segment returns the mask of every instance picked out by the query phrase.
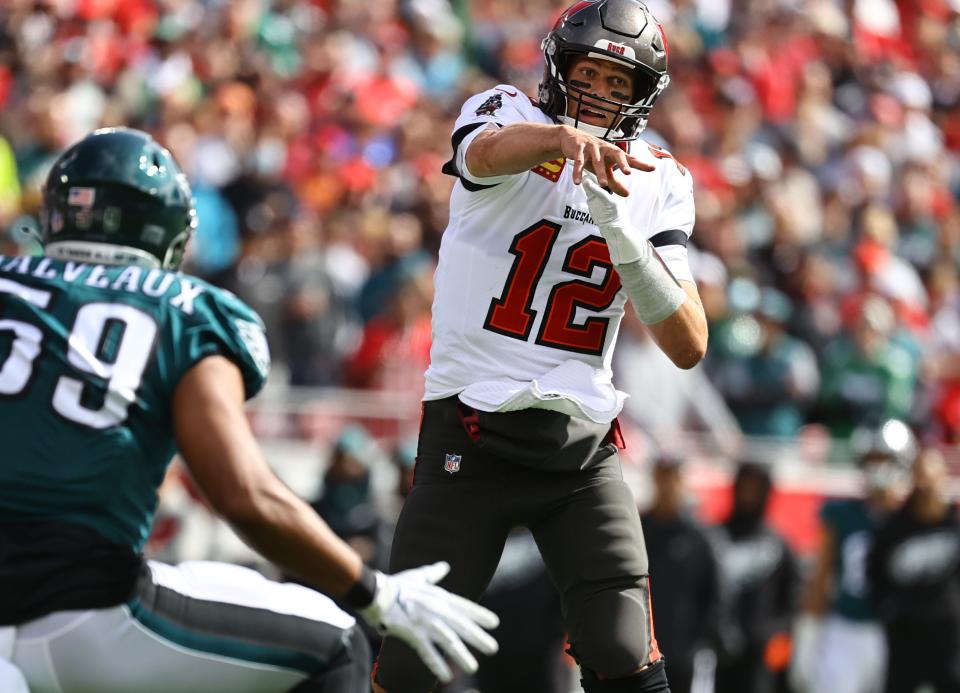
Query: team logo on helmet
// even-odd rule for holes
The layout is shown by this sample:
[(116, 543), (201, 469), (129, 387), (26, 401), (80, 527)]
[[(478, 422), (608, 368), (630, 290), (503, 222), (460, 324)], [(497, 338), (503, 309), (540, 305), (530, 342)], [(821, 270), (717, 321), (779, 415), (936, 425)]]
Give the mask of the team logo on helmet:
[(498, 93), (490, 97), (475, 111), (475, 115), (480, 116), (493, 116), (502, 106), (502, 97)]
[(445, 457), (444, 470), (452, 475), (460, 470), (462, 456), (460, 455), (447, 453)]

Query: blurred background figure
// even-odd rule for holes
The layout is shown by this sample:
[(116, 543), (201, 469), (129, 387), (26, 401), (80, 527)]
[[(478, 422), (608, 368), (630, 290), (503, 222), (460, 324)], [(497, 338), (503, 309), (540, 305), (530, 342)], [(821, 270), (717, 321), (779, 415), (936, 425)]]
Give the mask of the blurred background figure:
[(852, 311), (850, 328), (828, 346), (823, 357), (821, 386), (819, 397), (817, 417), (826, 424), (835, 439), (842, 439), (860, 425), (889, 418), (908, 419), (912, 412), (919, 369), (918, 359), (902, 341), (897, 330), (897, 318), (889, 302), (879, 295), (870, 294)]
[(657, 397), (631, 397), (625, 403), (624, 418), (644, 431), (654, 440), (662, 441), (673, 440), (684, 432), (695, 431), (702, 434), (718, 449), (732, 454), (742, 439), (741, 429), (723, 396), (708, 376), (708, 372), (702, 363), (686, 370), (676, 368), (653, 340), (639, 319), (628, 310), (621, 323), (621, 330), (614, 358), (614, 381), (617, 387), (626, 392), (641, 392), (645, 388), (657, 393)]
[(745, 460), (737, 467), (733, 483), (733, 504), (728, 518), (716, 528), (717, 547), (721, 579), (721, 604), (717, 651), (716, 693), (772, 693), (785, 690), (785, 676), (790, 656), (790, 627), (798, 601), (799, 569), (795, 556), (784, 538), (764, 520), (773, 486), (769, 465)]
[(395, 482), (391, 490), (381, 500), (381, 530), (379, 534), (383, 542), (381, 558), (386, 561), (389, 554), (396, 523), (404, 502), (412, 487), (416, 470), (418, 441), (417, 435), (401, 438), (395, 445), (390, 460)]
[(943, 693), (960, 690), (960, 521), (955, 504), (948, 499), (946, 492), (947, 472), (942, 452), (935, 448), (926, 448), (917, 457), (912, 473), (912, 488), (903, 505), (877, 531), (869, 558), (869, 574), (876, 611), (886, 631), (888, 649), (886, 693), (912, 693), (926, 683), (934, 693)]
[(751, 281), (740, 278), (730, 284), (731, 305), (737, 314), (714, 332), (710, 365), (711, 378), (735, 415), (744, 433), (749, 435), (793, 438), (805, 423), (808, 406), (814, 399), (819, 387), (819, 372), (816, 357), (810, 346), (788, 333), (785, 329), (793, 312), (792, 302), (784, 293), (769, 287), (761, 288)]
[[(358, 552), (368, 564), (380, 567), (386, 564), (389, 553), (389, 523), (385, 522), (379, 510), (373, 487), (371, 468), (382, 452), (366, 428), (358, 424), (348, 424), (341, 430), (329, 452), (321, 487), (318, 495), (311, 505), (337, 535)], [(371, 647), (371, 654), (379, 645), (382, 636), (368, 624), (359, 623)]]
[(694, 679), (705, 679), (707, 687), (712, 689), (714, 658), (709, 650), (715, 641), (719, 604), (719, 576), (717, 562), (705, 527), (696, 517), (684, 484), (684, 471), (681, 457), (662, 452), (654, 457), (652, 464), (653, 499), (641, 517), (650, 565), (651, 598), (655, 615), (655, 630), (658, 644), (667, 655), (667, 672), (672, 693), (704, 693), (704, 686), (693, 688)]
[[(828, 690), (840, 693), (876, 693), (883, 690), (887, 645), (873, 605), (867, 569), (867, 558), (878, 526), (900, 505), (905, 474), (916, 453), (916, 443), (912, 431), (900, 420), (887, 420), (879, 425), (859, 427), (850, 438), (849, 451), (862, 473), (863, 497), (826, 501), (820, 512), (822, 529), (819, 548), (814, 559), (803, 605), (804, 615), (798, 624), (792, 676), (800, 690), (811, 692)], [(859, 663), (856, 667), (849, 666), (852, 657)]]
[(423, 390), (423, 373), (428, 364), (431, 343), (430, 322), (430, 311), (432, 299), (432, 263), (421, 260), (409, 260), (392, 278), (383, 310), (365, 322), (357, 348), (344, 362), (344, 384), (358, 388), (411, 393), (411, 403), (415, 405)]
[(381, 521), (373, 495), (370, 467), (372, 459), (378, 454), (377, 445), (364, 428), (358, 425), (349, 425), (339, 434), (331, 451), (323, 482), (322, 490), (312, 506), (338, 536), (350, 545), (371, 565), (380, 565), (383, 560), (382, 532)]
[(393, 461), (398, 472), (397, 493), (400, 499), (406, 498), (412, 487), (416, 467), (417, 441), (416, 437), (408, 437), (398, 442), (393, 455)]

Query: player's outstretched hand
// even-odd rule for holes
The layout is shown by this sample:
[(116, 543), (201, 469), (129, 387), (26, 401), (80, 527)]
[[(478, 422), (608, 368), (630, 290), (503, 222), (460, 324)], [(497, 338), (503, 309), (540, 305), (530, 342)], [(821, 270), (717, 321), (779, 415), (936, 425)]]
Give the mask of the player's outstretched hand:
[(452, 680), (452, 672), (441, 651), (467, 673), (474, 673), (478, 667), (477, 661), (466, 646), (468, 644), (484, 654), (492, 655), (498, 651), (498, 642), (483, 629), (497, 628), (500, 620), (495, 613), (469, 600), (449, 592), (436, 584), (449, 572), (450, 566), (444, 561), (390, 575), (378, 572), (375, 577), (377, 585), (374, 599), (370, 606), (360, 610), (360, 615), (383, 634), (399, 638), (412, 647), (436, 676), (444, 683)]
[(594, 172), (601, 186), (607, 187), (617, 195), (625, 197), (629, 194), (628, 188), (612, 174), (615, 170), (629, 176), (632, 169), (648, 172), (654, 170), (654, 166), (644, 162), (640, 159), (627, 153), (614, 144), (588, 134), (570, 126), (563, 124), (560, 137), (562, 154), (573, 163), (573, 180), (575, 184), (581, 184), (585, 172)]

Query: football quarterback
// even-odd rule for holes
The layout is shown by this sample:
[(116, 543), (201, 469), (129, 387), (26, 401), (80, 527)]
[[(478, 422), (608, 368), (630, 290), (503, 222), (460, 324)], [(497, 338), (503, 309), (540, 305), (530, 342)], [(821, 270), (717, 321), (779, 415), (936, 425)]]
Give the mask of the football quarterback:
[[(585, 691), (667, 692), (664, 661), (655, 641), (650, 610), (647, 559), (636, 503), (620, 472), (618, 416), (626, 396), (612, 385), (611, 361), (621, 318), (628, 302), (659, 345), (678, 367), (691, 368), (705, 354), (707, 325), (687, 260), (687, 244), (695, 224), (691, 174), (667, 152), (640, 139), (653, 105), (668, 83), (666, 42), (661, 26), (639, 0), (578, 1), (565, 11), (543, 41), (544, 73), (537, 101), (504, 83), (467, 99), (452, 132), (452, 157), (442, 170), (456, 178), (435, 277), (431, 360), (427, 373), (415, 481), (399, 519), (392, 548), (391, 571), (438, 559), (452, 565), (445, 587), (473, 599), (480, 595), (493, 573), (512, 527), (529, 527), (561, 595), (571, 652), (579, 664)], [(375, 675), (376, 690), (391, 693), (426, 693), (435, 679), (397, 638), (385, 638)]]

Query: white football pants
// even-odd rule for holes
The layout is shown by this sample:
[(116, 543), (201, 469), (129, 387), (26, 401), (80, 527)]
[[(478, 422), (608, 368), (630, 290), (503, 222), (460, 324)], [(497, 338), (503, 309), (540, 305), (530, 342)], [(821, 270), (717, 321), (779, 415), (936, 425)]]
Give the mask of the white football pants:
[(877, 622), (857, 622), (835, 615), (830, 615), (825, 619), (821, 633), (821, 642), (815, 668), (811, 675), (814, 685), (812, 691), (836, 693), (883, 693), (886, 668), (886, 639), (882, 628)]
[(23, 672), (32, 693), (182, 693), (200, 692), (261, 693), (286, 692), (343, 655), (354, 620), (323, 595), (299, 585), (271, 582), (252, 570), (228, 564), (194, 561), (174, 566), (150, 561), (133, 600), (127, 604), (98, 610), (56, 612), (16, 627), (11, 660)]

